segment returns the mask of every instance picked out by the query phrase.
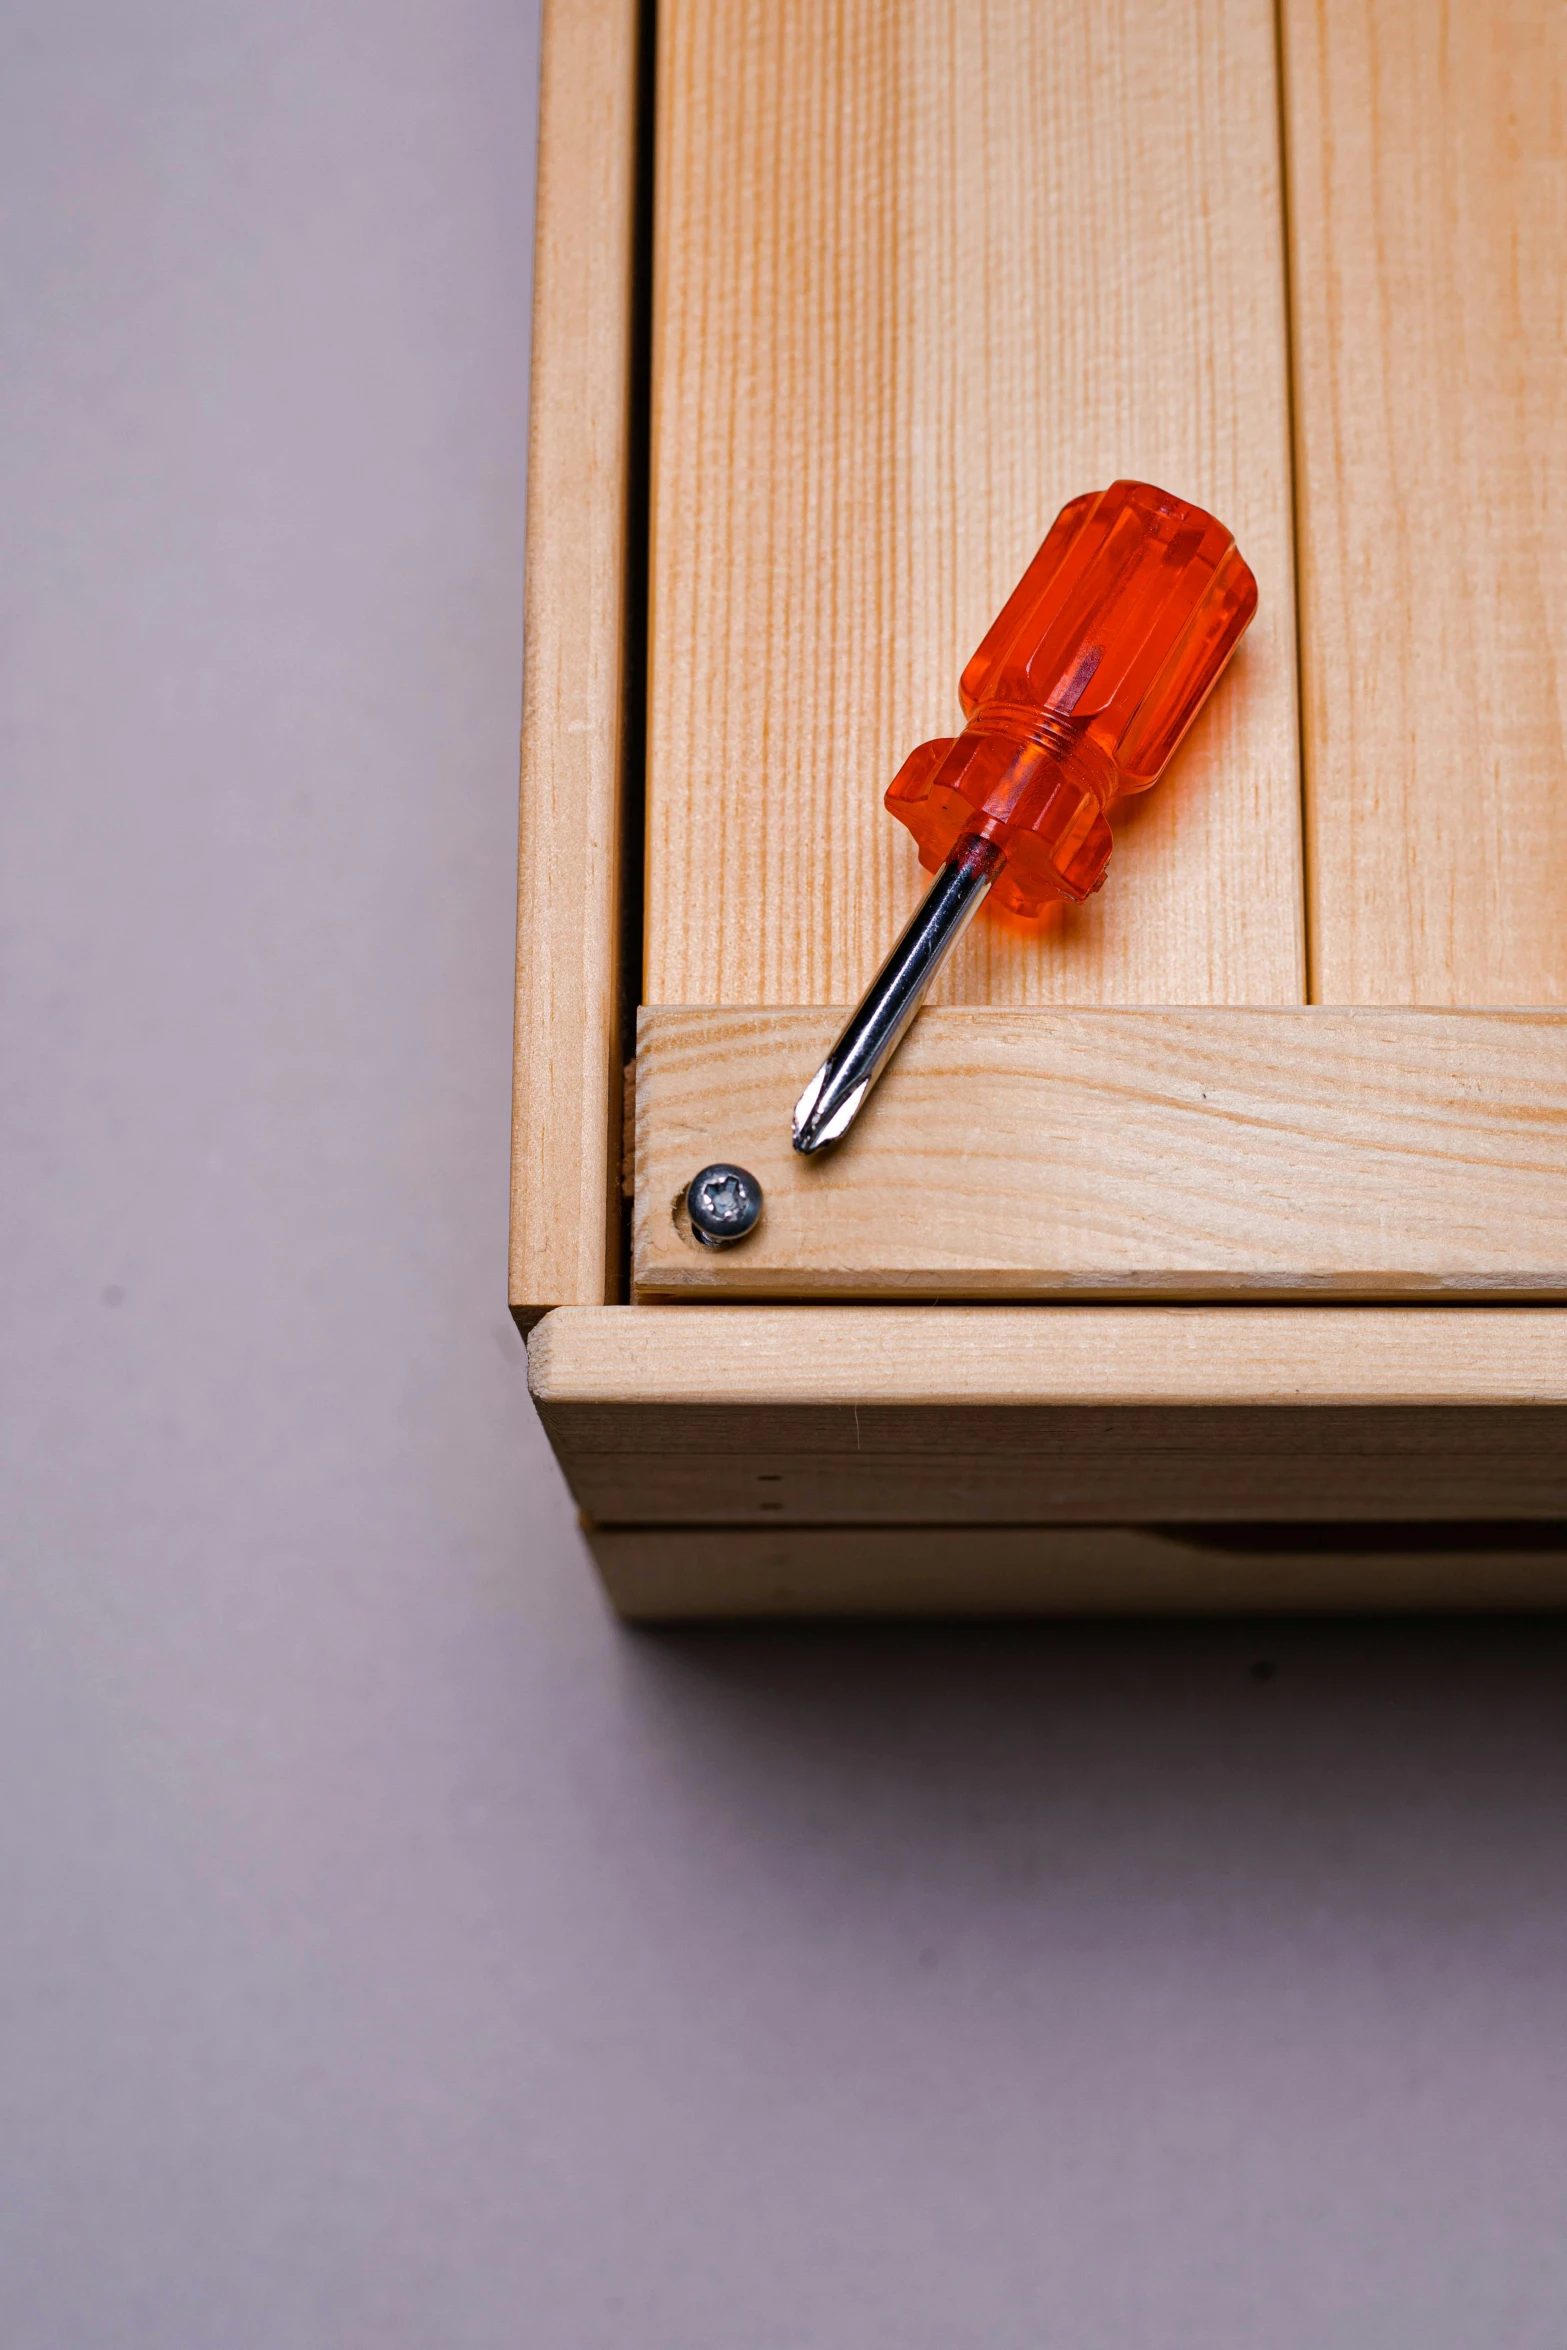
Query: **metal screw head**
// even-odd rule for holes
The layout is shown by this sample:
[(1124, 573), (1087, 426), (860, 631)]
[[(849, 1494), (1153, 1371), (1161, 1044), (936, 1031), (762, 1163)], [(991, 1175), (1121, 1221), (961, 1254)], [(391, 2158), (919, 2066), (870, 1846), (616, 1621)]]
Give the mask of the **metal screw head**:
[(694, 1235), (703, 1246), (722, 1249), (744, 1239), (756, 1226), (763, 1208), (763, 1190), (756, 1177), (744, 1169), (726, 1162), (707, 1166), (691, 1179), (686, 1192), (687, 1211)]

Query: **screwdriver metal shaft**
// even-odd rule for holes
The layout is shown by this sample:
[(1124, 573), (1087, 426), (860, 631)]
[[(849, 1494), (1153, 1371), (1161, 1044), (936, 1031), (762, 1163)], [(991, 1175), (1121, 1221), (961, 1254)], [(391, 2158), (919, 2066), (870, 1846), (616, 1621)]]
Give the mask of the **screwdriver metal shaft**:
[(957, 845), (901, 932), (856, 1011), (794, 1108), (792, 1134), (794, 1150), (809, 1156), (843, 1139), (903, 1036), (937, 972), (982, 903), (1005, 861), (1005, 851), (992, 841), (969, 833)]

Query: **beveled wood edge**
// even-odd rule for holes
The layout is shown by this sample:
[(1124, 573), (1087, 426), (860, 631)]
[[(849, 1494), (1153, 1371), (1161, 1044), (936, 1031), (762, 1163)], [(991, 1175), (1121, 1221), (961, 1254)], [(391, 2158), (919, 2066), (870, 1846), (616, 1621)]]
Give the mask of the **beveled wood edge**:
[(614, 1294), (618, 1275), (619, 979), (625, 609), (636, 239), (639, 0), (544, 0), (528, 473), (509, 1298), (523, 1331), (554, 1304), (596, 1302)]
[(540, 1405), (941, 1406), (1518, 1406), (1567, 1404), (1567, 1308), (1516, 1306), (725, 1305), (562, 1308), (540, 1320), (529, 1342), (529, 1386)]

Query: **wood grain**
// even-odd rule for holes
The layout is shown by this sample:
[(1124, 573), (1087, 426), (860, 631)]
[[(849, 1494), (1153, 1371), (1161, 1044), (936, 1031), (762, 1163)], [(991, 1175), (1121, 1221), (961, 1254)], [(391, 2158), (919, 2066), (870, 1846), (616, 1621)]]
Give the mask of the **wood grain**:
[[(836, 1013), (645, 1010), (640, 1024), (634, 1273), (637, 1296), (1112, 1296), (1567, 1297), (1567, 1013), (1298, 1009), (939, 1011), (922, 1014), (846, 1144), (823, 1160), (803, 1160), (790, 1148), (790, 1106), (837, 1031)], [(693, 1172), (717, 1159), (741, 1163), (760, 1179), (767, 1200), (761, 1225), (743, 1245), (717, 1253), (697, 1245), (677, 1202)]]
[(857, 994), (922, 885), (912, 841), (881, 808), (883, 788), (914, 743), (956, 728), (958, 673), (1064, 500), (1122, 474), (1147, 476), (1223, 515), (1260, 578), (1261, 613), (1232, 670), (1164, 785), (1126, 810), (1106, 892), (1039, 933), (984, 920), (964, 942), (937, 999), (971, 1004), (1303, 1001), (1304, 981), (1282, 227), (1272, 0), (661, 0), (659, 64), (646, 1000), (721, 1006), (844, 1002)]
[(1556, 1518), (1567, 1516), (1567, 1318), (1548, 1309), (1259, 1307), (706, 1307), (571, 1308), (545, 1318), (530, 1341), (530, 1378), (537, 1405), (579, 1504), (598, 1524), (1113, 1524), (1229, 1520)]
[(613, 1604), (626, 1619), (645, 1623), (803, 1617), (987, 1615), (1256, 1614), (1313, 1609), (1339, 1611), (1537, 1609), (1567, 1603), (1567, 1538), (1561, 1528), (1541, 1527), (1539, 1547), (1509, 1539), (1509, 1529), (1443, 1529), (1443, 1545), (1370, 1546), (1364, 1528), (1302, 1549), (1278, 1547), (1277, 1531), (1225, 1546), (1149, 1528), (972, 1526), (713, 1528), (587, 1526), (584, 1533)]
[(1540, 0), (1283, 0), (1294, 307), (1313, 995), (1324, 1002), (1490, 1004), (1567, 1002), (1567, 136), (1567, 10)]
[(618, 1188), (618, 973), (622, 685), (635, 174), (636, 0), (548, 0), (544, 20), (529, 460), (512, 1185), (511, 1302), (523, 1326), (553, 1304), (604, 1301), (616, 1267), (610, 1238)]
[(564, 1309), (542, 1321), (528, 1344), (531, 1388), (542, 1405), (896, 1407), (931, 1405), (1148, 1407), (1567, 1407), (1567, 1315), (1547, 1308), (1218, 1306), (779, 1307), (706, 1305)]

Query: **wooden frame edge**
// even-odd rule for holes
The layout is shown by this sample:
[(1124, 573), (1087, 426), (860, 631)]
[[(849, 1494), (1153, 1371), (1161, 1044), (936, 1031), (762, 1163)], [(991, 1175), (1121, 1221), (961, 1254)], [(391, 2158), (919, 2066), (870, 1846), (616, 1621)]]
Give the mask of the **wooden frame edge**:
[(529, 1345), (530, 1387), (540, 1406), (749, 1406), (762, 1408), (872, 1406), (1100, 1406), (1187, 1410), (1197, 1407), (1559, 1407), (1567, 1403), (1567, 1312), (1552, 1307), (1429, 1305), (948, 1305), (667, 1305), (565, 1309), (542, 1320)]
[(521, 756), (509, 1300), (523, 1332), (554, 1305), (601, 1303), (618, 1292), (622, 821), (630, 494), (635, 462), (633, 406), (641, 9), (637, 0), (546, 0), (543, 23), (524, 609), (525, 663)]

